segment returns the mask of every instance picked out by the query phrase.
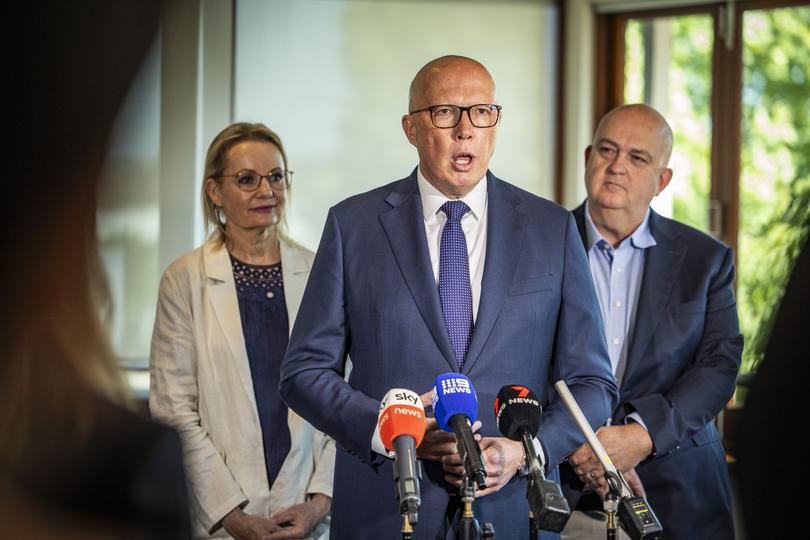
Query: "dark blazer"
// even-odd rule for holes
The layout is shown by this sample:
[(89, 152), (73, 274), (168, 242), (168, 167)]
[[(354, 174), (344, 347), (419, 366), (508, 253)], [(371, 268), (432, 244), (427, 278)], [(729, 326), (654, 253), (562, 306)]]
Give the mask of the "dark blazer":
[[(655, 453), (636, 468), (646, 490), (650, 504), (662, 523), (666, 539), (686, 539), (690, 540), (734, 538), (733, 519), (724, 451), (713, 420), (733, 394), (744, 341), (739, 330), (734, 290), (734, 255), (731, 249), (703, 233), (651, 211), (649, 225), (657, 244), (647, 250), (635, 321), (630, 339), (626, 370), (620, 386), (620, 405), (613, 411), (612, 423), (623, 423), (628, 413), (638, 412), (646, 424), (655, 447)], [(584, 203), (573, 211), (583, 243), (587, 246)]]
[[(332, 538), (353, 540), (395, 538), (402, 524), (395, 498), (391, 462), (371, 452), (371, 442), (381, 398), (390, 388), (403, 387), (422, 393), (431, 388), (437, 375), (457, 370), (429, 258), (420, 196), (415, 171), (408, 178), (345, 200), (330, 211), (282, 368), (281, 395), (291, 408), (337, 441), (333, 507)], [(617, 389), (610, 371), (597, 302), (587, 262), (570, 212), (488, 174), (488, 231), (481, 299), (473, 335), (463, 371), (476, 387), (483, 436), (498, 436), (493, 409), (494, 399), (502, 385), (523, 383), (533, 389), (547, 406), (539, 435), (552, 468), (584, 440), (560, 400), (552, 399), (549, 384), (564, 378), (594, 426), (604, 421), (617, 402)], [(498, 538), (517, 538), (526, 534), (528, 508), (524, 482), (516, 477), (497, 493), (477, 500), (474, 509), (480, 522), (492, 521)], [(422, 503), (414, 538), (434, 540), (441, 530), (449, 494), (457, 491), (444, 481), (440, 462), (423, 462)], [(347, 353), (353, 366), (347, 383), (343, 380)]]

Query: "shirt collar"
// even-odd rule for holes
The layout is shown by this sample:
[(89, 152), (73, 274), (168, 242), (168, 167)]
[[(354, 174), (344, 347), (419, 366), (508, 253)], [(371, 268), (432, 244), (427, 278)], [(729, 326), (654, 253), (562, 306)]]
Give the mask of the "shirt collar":
[[(648, 208), (643, 220), (633, 233), (618, 246), (621, 247), (625, 245), (629, 242), (634, 247), (640, 249), (645, 249), (657, 245), (657, 243), (649, 227), (650, 208)], [(591, 216), (587, 200), (585, 206), (585, 214), (587, 245), (587, 250), (589, 253), (593, 246), (604, 239), (593, 222)], [(611, 244), (605, 240), (608, 245)]]
[(417, 179), (422, 205), (424, 216), (426, 222), (436, 215), (442, 205), (449, 200), (460, 200), (466, 203), (470, 208), (472, 213), (476, 220), (481, 220), (486, 206), (487, 196), (487, 185), (486, 176), (481, 179), (473, 189), (467, 195), (460, 199), (451, 199), (442, 193), (431, 184), (421, 173), (421, 169), (417, 168)]

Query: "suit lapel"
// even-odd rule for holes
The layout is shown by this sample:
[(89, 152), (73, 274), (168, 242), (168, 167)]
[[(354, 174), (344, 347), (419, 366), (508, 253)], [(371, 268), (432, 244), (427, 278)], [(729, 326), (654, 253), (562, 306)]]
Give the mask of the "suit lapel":
[(516, 210), (517, 198), (507, 190), (505, 184), (488, 172), (487, 177), (488, 184), (487, 203), (487, 233), (485, 263), (481, 287), (481, 296), (475, 325), (471, 342), (462, 371), (468, 373), (480, 355), (497, 320), (503, 304), (508, 294), (515, 270), (518, 266), (525, 227), (525, 216)]
[(633, 370), (640, 362), (653, 336), (662, 316), (670, 296), (687, 249), (678, 243), (679, 234), (668, 227), (666, 221), (652, 210), (650, 216), (650, 229), (656, 241), (656, 245), (648, 249), (645, 255), (645, 264), (635, 317), (635, 326), (629, 347), (622, 387), (626, 387), (626, 382), (631, 380)]
[(282, 266), (282, 273), (285, 302), (287, 311), (289, 332), (292, 332), (293, 327), (308, 278), (310, 266), (304, 256), (303, 250), (297, 246), (289, 242), (282, 238), (280, 241), (280, 247)]
[(415, 302), (430, 332), (446, 360), (453, 371), (458, 370), (441, 308), (437, 287), (429, 258), (421, 200), (414, 171), (410, 177), (398, 184), (385, 200), (393, 209), (380, 215), (380, 220), (400, 270)]
[(574, 217), (577, 228), (583, 243), (583, 246), (587, 253), (588, 246), (587, 241), (587, 235), (585, 219), (585, 204), (583, 203), (573, 210), (572, 213)]
[[(204, 267), (206, 278), (206, 286), (217, 321), (227, 341), (232, 357), (220, 359), (224, 363), (230, 363), (237, 371), (257, 419), (258, 414), (242, 327), (232, 268), (227, 250), (224, 246), (218, 246), (209, 240), (203, 250)], [(227, 365), (222, 367), (227, 370)]]

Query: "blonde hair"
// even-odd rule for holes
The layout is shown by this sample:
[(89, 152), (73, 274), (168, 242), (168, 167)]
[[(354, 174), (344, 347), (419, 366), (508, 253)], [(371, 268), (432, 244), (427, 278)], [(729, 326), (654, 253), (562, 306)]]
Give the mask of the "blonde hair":
[[(279, 135), (261, 123), (236, 122), (223, 129), (212, 141), (207, 151), (201, 189), (201, 194), (206, 232), (211, 231), (217, 236), (218, 241), (222, 242), (226, 241), (226, 225), (221, 207), (216, 206), (209, 196), (206, 187), (209, 179), (221, 184), (222, 180), (218, 176), (224, 173), (229, 152), (237, 144), (247, 141), (269, 142), (275, 146), (281, 154), (285, 170), (289, 170), (286, 152)], [(285, 213), (282, 213), (281, 221), (278, 225), (279, 237), (286, 237), (286, 224)], [(285, 207), (289, 196), (289, 189), (285, 201)]]
[[(20, 44), (11, 55), (20, 61), (10, 68), (14, 79), (24, 78), (30, 85), (12, 90), (17, 107), (10, 112), (13, 126), (23, 121), (44, 127), (15, 137), (9, 154), (15, 156), (4, 193), (10, 203), (4, 210), (5, 226), (0, 243), (13, 258), (0, 267), (0, 281), (3, 285), (0, 306), (0, 345), (4, 357), (0, 361), (0, 476), (8, 472), (23, 479), (32, 478), (55, 465), (72, 462), (94, 429), (107, 429), (99, 403), (129, 404), (128, 391), (102, 322), (102, 310), (109, 298), (99, 260), (96, 237), (96, 204), (105, 148), (119, 107), (142, 60), (156, 38), (160, 9), (158, 2), (120, 2), (88, 1), (80, 14), (62, 2), (47, 0), (26, 6), (24, 16), (38, 20), (46, 39)], [(35, 187), (23, 174), (32, 167), (49, 172), (37, 175)], [(32, 186), (38, 190), (35, 202), (30, 200)], [(50, 84), (56, 73), (59, 85)]]
[(103, 313), (109, 309), (109, 295), (97, 251), (95, 213), (95, 193), (91, 182), (83, 182), (82, 175), (76, 175), (70, 183), (73, 193), (62, 193), (60, 208), (54, 208), (39, 226), (32, 224), (29, 248), (20, 246), (26, 264), (19, 270), (15, 284), (21, 291), (3, 310), (7, 334), (4, 344), (5, 359), (0, 369), (0, 463), (23, 467), (31, 461), (32, 450), (57, 442), (65, 448), (81, 447), (99, 421), (98, 395), (125, 406), (132, 404), (125, 381), (114, 354), (103, 321)]

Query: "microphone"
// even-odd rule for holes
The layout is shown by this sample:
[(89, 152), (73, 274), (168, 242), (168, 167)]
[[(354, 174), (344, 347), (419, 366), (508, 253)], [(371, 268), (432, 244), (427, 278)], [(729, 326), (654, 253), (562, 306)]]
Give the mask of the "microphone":
[(481, 454), (480, 448), (472, 433), (471, 426), (477, 417), (478, 404), (476, 395), (471, 381), (464, 375), (457, 373), (448, 373), (437, 376), (432, 397), (435, 418), (438, 424), (443, 431), (455, 433), (458, 449), (463, 461), (467, 476), (482, 490), (486, 488), (486, 471)]
[(659, 540), (663, 532), (660, 522), (647, 502), (643, 497), (635, 496), (623, 477), (613, 464), (608, 454), (595, 434), (570, 391), (564, 381), (560, 380), (554, 386), (558, 394), (570, 412), (587, 441), (597, 459), (603, 467), (610, 492), (619, 498), (618, 509), (619, 522), (630, 537), (634, 540)]
[(426, 424), (424, 409), (419, 395), (408, 389), (395, 388), (390, 390), (382, 399), (378, 421), (379, 433), (386, 450), (395, 452), (394, 474), (396, 485), (396, 494), (400, 504), (400, 513), (408, 518), (410, 524), (416, 524), (418, 520), (418, 512), (421, 502), (419, 481), (421, 477), (421, 472), (416, 455), (416, 448), (421, 442), (425, 434)]
[(527, 489), (527, 497), (531, 511), (536, 521), (537, 528), (554, 532), (561, 532), (570, 517), (570, 509), (566, 500), (563, 496), (559, 485), (545, 477), (534, 447), (533, 440), (539, 430), (542, 409), (536, 395), (528, 387), (517, 385), (510, 385), (501, 387), (494, 404), (497, 427), (504, 436), (512, 440), (522, 442), (529, 468), (529, 477)]

